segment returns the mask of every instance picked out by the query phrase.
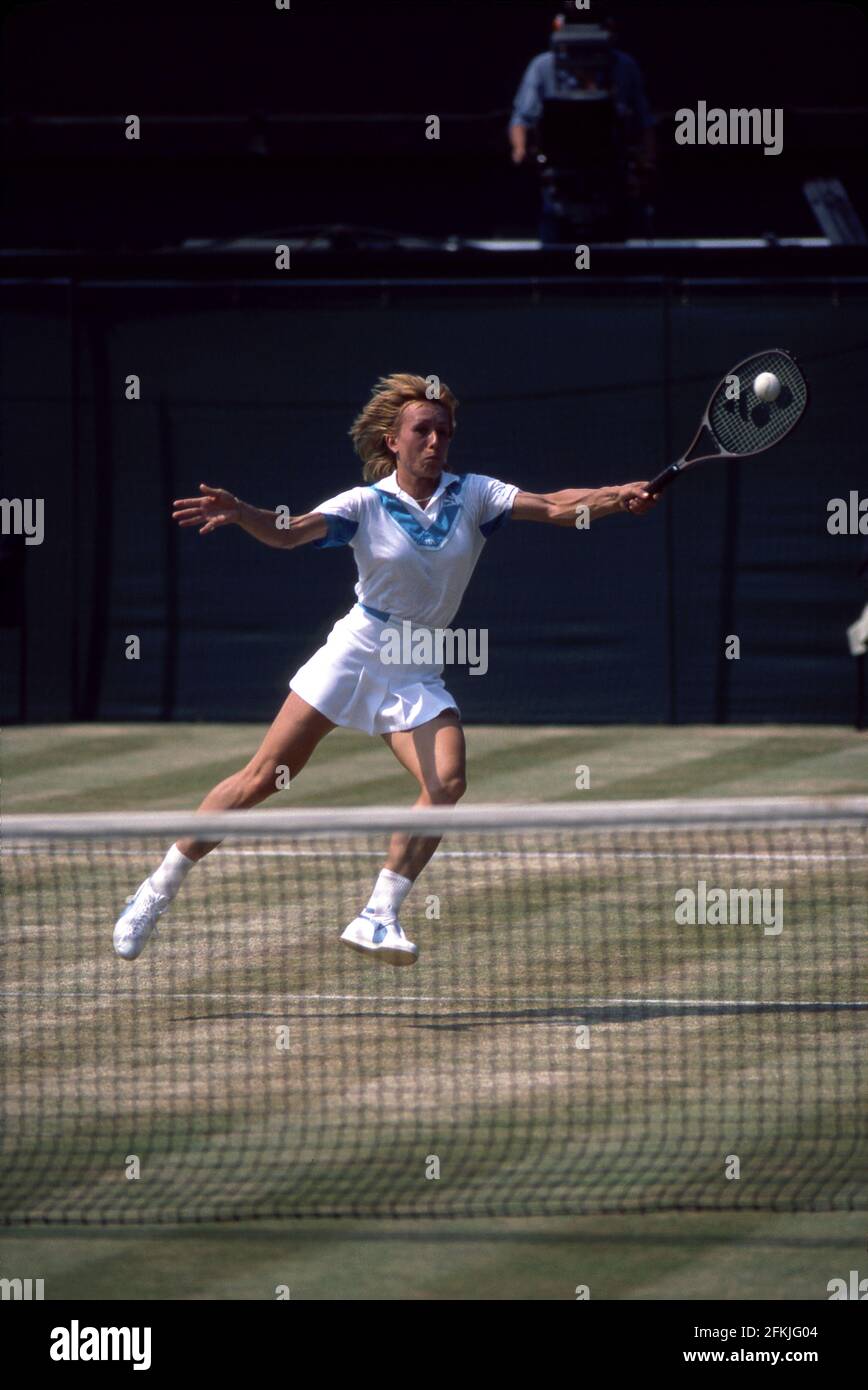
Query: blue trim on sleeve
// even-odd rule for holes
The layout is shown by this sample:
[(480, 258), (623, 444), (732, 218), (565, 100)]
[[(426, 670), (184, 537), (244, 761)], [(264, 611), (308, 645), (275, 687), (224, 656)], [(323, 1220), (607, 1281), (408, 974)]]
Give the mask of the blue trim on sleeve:
[(510, 506), (495, 517), (487, 522), (480, 525), (479, 529), (482, 534), (486, 538), (503, 525), (510, 517), (512, 508)]
[(313, 542), (314, 548), (324, 548), (344, 546), (350, 544), (358, 528), (358, 522), (349, 520), (334, 514), (323, 512), (327, 525), (327, 532), (326, 536)]

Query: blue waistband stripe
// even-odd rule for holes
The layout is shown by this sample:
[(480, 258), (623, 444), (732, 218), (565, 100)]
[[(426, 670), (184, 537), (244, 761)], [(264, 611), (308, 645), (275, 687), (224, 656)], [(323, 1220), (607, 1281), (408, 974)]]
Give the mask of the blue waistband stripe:
[(362, 608), (368, 615), (376, 618), (382, 621), (389, 621), (390, 617), (388, 613), (378, 610), (363, 603), (359, 602), (358, 606)]

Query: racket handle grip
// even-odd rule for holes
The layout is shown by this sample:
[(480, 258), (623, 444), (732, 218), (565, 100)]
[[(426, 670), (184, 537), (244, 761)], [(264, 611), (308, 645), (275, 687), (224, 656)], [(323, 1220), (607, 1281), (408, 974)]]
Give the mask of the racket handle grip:
[(678, 464), (672, 464), (661, 472), (646, 485), (646, 491), (653, 496), (658, 495), (667, 488), (681, 471), (681, 466)]

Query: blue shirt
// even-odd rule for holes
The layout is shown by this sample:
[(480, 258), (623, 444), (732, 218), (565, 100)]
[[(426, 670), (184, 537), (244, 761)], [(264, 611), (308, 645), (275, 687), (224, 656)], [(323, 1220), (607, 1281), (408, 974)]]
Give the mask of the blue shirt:
[[(555, 63), (555, 54), (549, 50), (534, 57), (526, 69), (514, 101), (511, 122), (532, 127), (541, 119), (543, 99), (562, 97), (578, 86), (571, 74), (558, 74)], [(653, 126), (653, 119), (646, 97), (642, 75), (638, 65), (632, 57), (619, 50), (613, 50), (615, 98), (619, 116), (633, 119), (640, 132)]]

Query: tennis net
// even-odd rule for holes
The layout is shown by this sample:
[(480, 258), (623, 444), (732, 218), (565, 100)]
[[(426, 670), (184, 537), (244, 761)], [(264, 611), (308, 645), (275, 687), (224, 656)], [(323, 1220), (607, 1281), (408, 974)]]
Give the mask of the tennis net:
[[(864, 1210), (868, 1205), (864, 946), (868, 890), (868, 798), (640, 802), (460, 808), (258, 811), (216, 817), (170, 814), (5, 817), (2, 828), (3, 1079), (0, 1220), (8, 1224), (173, 1222), (311, 1216), (496, 1216), (668, 1210)], [(447, 833), (400, 911), (403, 930), (421, 947), (418, 963), (400, 971), (344, 948), (338, 935), (367, 902), (392, 833)], [(112, 927), (126, 899), (184, 834), (223, 842), (192, 870), (139, 960), (125, 962), (112, 953)]]

